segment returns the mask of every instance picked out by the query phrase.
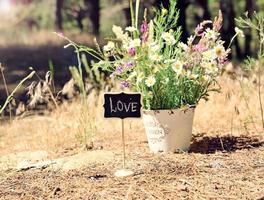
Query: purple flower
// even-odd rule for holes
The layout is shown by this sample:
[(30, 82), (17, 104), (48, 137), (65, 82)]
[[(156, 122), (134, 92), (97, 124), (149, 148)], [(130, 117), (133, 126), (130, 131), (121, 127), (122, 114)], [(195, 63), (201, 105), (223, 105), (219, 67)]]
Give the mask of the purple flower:
[(130, 86), (129, 82), (127, 81), (121, 81), (121, 87), (122, 89), (127, 88), (131, 87)]
[(123, 67), (122, 66), (118, 66), (115, 71), (115, 74), (119, 74), (118, 75), (122, 74), (123, 71)]
[(143, 32), (143, 34), (148, 32), (148, 26), (147, 21), (144, 21), (142, 24), (140, 30), (142, 34)]
[(130, 68), (134, 67), (135, 65), (135, 63), (131, 61), (130, 61), (126, 63), (125, 66), (125, 67), (129, 69)]
[(143, 43), (147, 42), (149, 33), (147, 32), (149, 32), (149, 28), (147, 22), (148, 21), (144, 21), (141, 26), (140, 30), (142, 34), (141, 38)]
[(128, 54), (131, 56), (135, 56), (136, 52), (136, 49), (133, 47), (128, 49)]
[(148, 33), (144, 33), (146, 34), (143, 34), (141, 38), (143, 43), (146, 43), (148, 39)]

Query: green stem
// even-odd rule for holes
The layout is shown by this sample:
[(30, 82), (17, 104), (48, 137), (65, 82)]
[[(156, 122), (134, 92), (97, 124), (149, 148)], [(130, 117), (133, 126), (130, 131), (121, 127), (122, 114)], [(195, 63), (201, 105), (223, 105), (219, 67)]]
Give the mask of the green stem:
[(136, 2), (136, 6), (135, 19), (135, 28), (138, 29), (138, 20), (139, 10), (140, 4), (140, 0), (137, 0)]
[(6, 100), (3, 106), (2, 108), (1, 106), (0, 113), (1, 114), (4, 110), (5, 108), (13, 98), (14, 95), (17, 91), (24, 83), (26, 81), (31, 78), (32, 78), (35, 73), (35, 71), (32, 71), (30, 74), (21, 81), (20, 82), (16, 87), (11, 93)]
[(237, 32), (232, 38), (230, 41), (230, 42), (227, 49), (229, 49), (230, 48), (232, 44), (234, 39), (236, 38), (237, 34)]

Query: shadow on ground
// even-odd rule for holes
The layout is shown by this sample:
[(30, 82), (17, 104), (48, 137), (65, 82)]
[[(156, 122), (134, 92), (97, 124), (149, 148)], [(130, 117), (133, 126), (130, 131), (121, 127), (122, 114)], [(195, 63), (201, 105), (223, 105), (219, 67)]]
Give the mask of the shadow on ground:
[(263, 145), (264, 145), (264, 140), (262, 139), (258, 136), (253, 137), (245, 136), (212, 136), (214, 137), (205, 136), (197, 135), (199, 136), (194, 136), (191, 144), (189, 152), (192, 153), (199, 153), (206, 154), (215, 153), (216, 151), (227, 152), (233, 152), (237, 150), (246, 149), (250, 149), (259, 147)]

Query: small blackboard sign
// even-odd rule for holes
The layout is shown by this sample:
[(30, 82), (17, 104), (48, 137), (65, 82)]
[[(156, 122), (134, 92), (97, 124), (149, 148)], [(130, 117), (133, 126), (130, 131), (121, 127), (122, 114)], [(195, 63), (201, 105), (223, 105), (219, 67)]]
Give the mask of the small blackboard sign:
[(126, 93), (123, 92), (119, 93), (105, 93), (104, 96), (104, 110), (105, 108), (104, 117), (107, 118), (122, 118), (120, 119), (129, 118), (140, 118), (141, 116), (141, 106), (142, 108), (141, 101), (141, 94), (139, 93)]

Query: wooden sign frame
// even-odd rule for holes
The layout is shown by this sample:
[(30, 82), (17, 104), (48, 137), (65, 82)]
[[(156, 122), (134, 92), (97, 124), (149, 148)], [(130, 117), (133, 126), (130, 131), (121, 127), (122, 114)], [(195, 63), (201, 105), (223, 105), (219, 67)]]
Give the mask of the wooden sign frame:
[(123, 119), (128, 118), (141, 118), (141, 110), (142, 106), (141, 101), (141, 94), (139, 93), (128, 93), (122, 92), (120, 93), (105, 93), (104, 96), (104, 117), (107, 118), (119, 118)]

